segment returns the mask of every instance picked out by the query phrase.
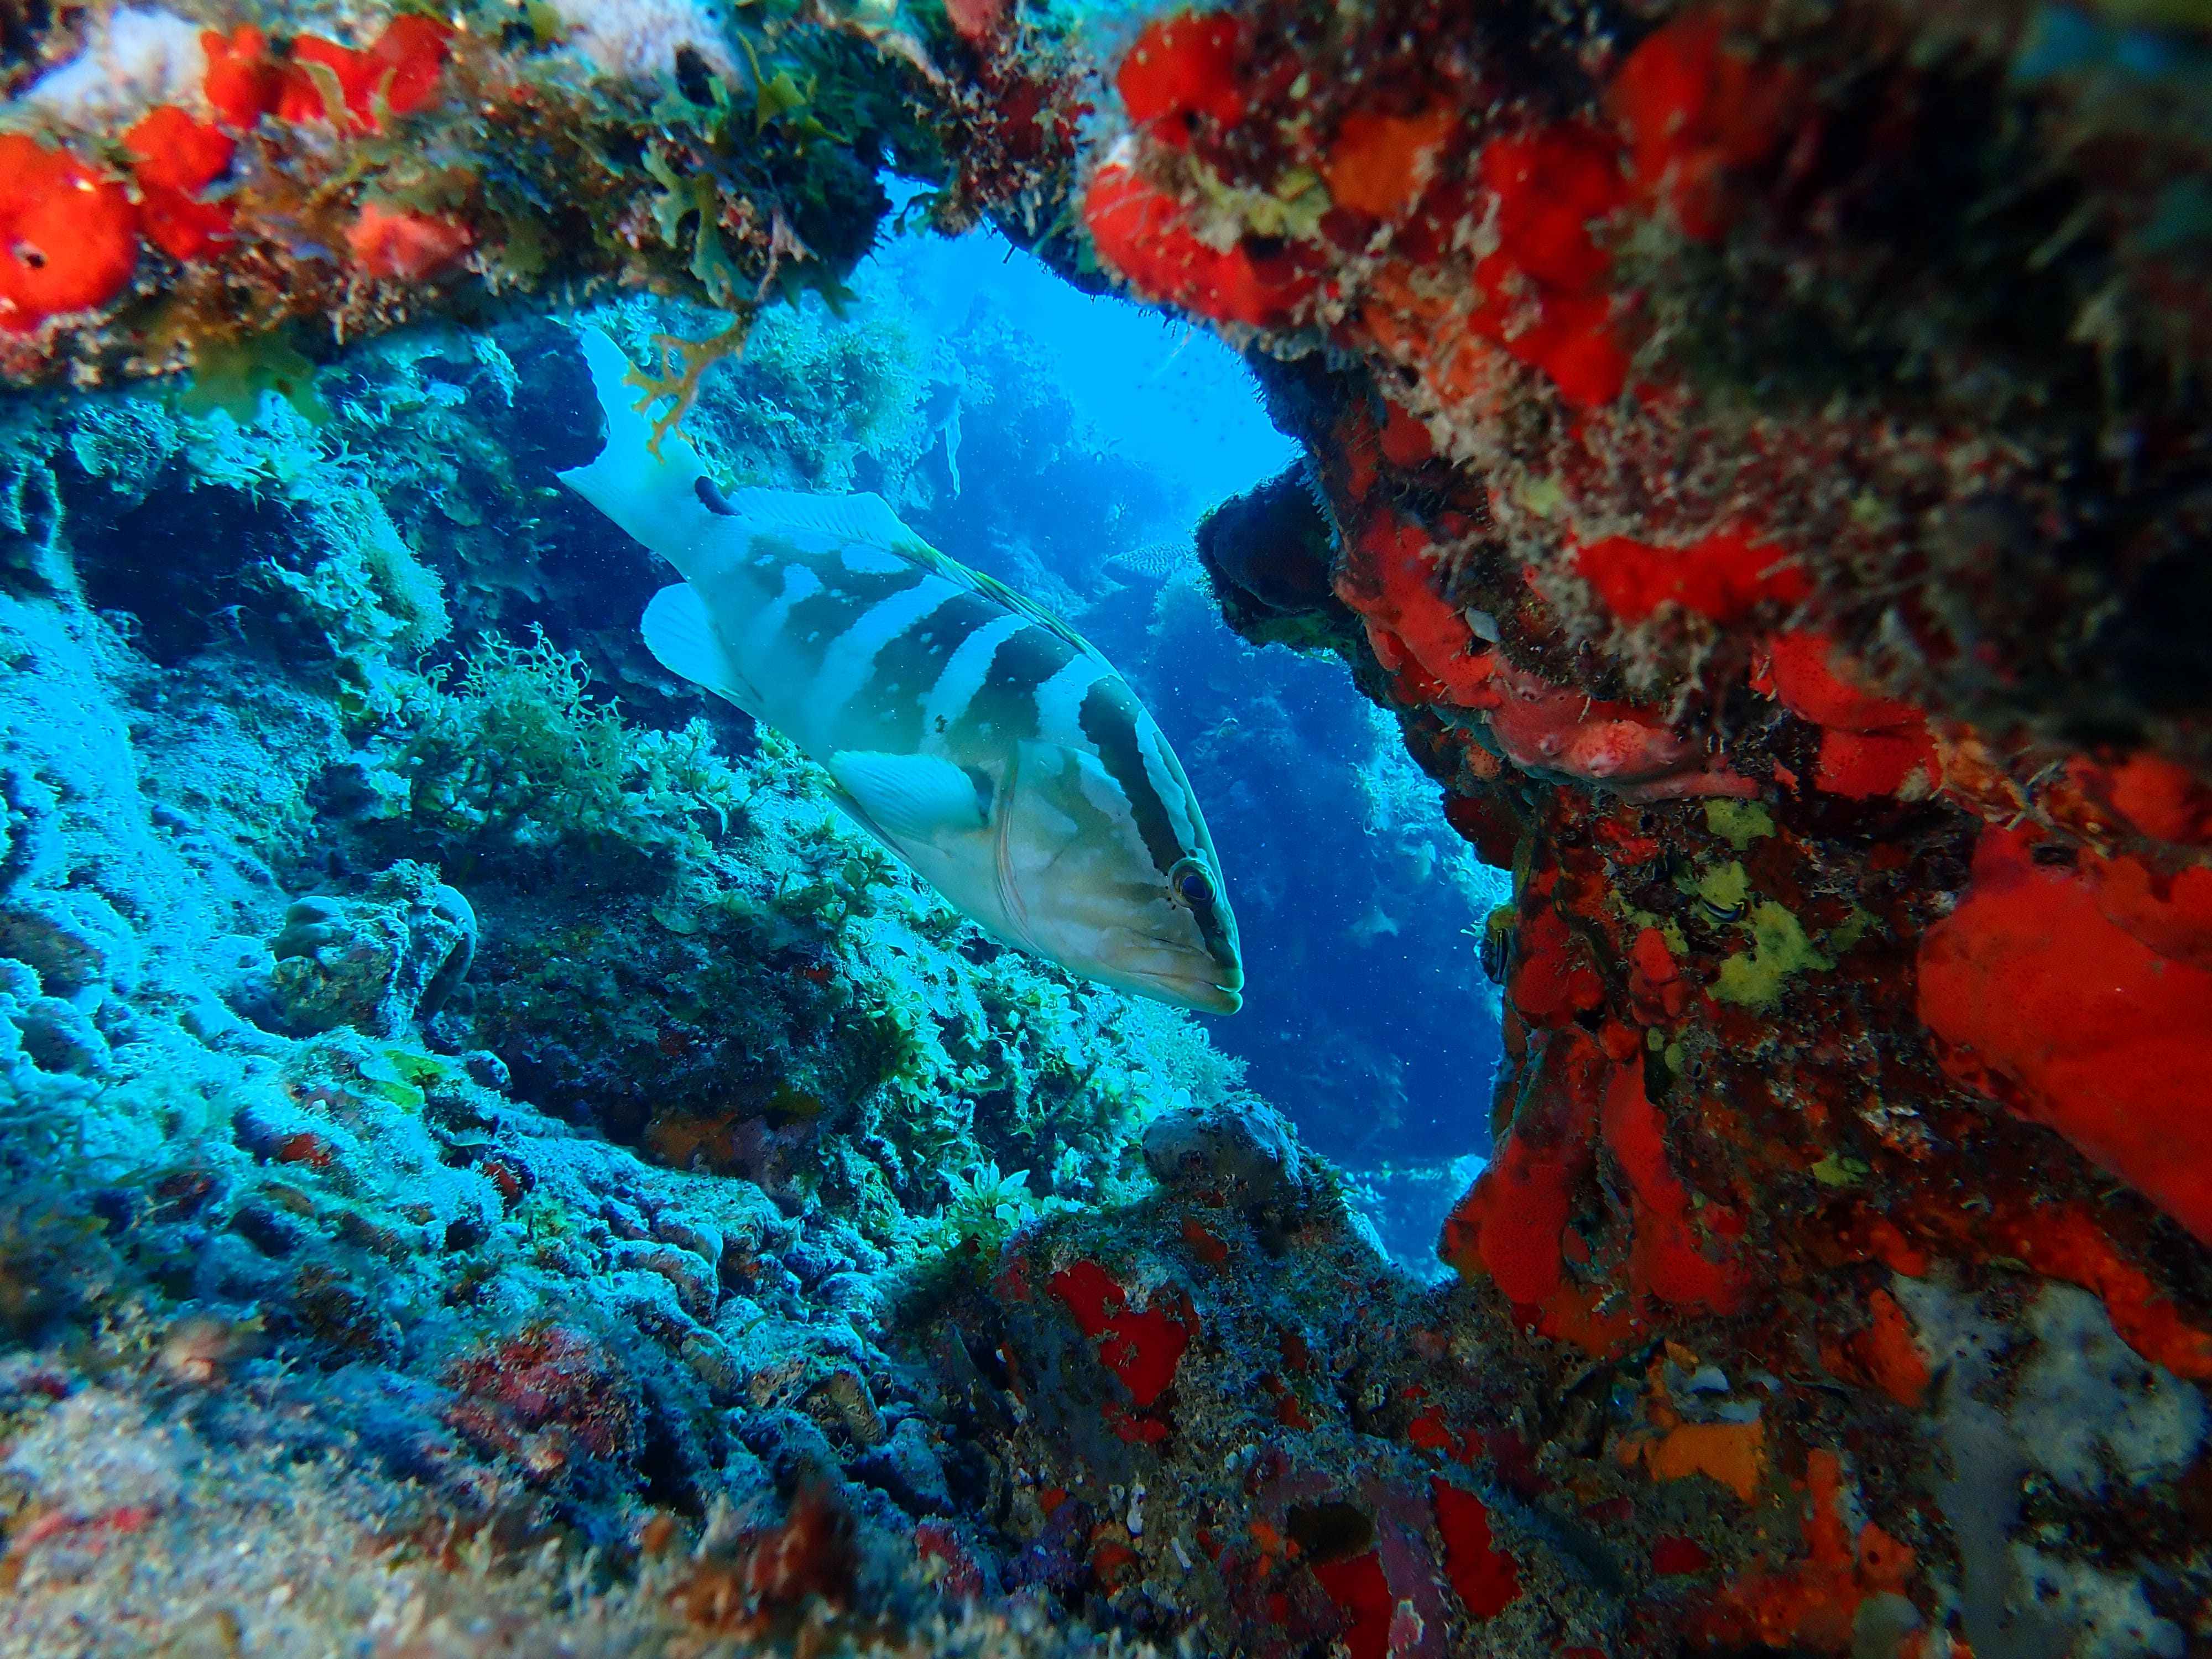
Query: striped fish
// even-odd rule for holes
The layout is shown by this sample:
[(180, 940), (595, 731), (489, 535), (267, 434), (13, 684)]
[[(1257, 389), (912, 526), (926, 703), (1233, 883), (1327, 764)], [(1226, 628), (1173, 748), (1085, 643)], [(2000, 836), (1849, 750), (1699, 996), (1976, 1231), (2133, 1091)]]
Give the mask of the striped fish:
[(685, 580), (656, 594), (642, 618), (645, 640), (660, 663), (781, 730), (831, 775), (846, 811), (950, 901), (998, 938), (1098, 981), (1177, 1005), (1226, 1014), (1242, 1005), (1238, 939), (1213, 846), (1186, 775), (1154, 720), (1102, 656), (1051, 615), (934, 550), (874, 495), (830, 497), (756, 489), (723, 495), (680, 438), (653, 456), (622, 350), (595, 328), (580, 336), (606, 422), (607, 443), (597, 459), (559, 476), (627, 533), (668, 561)]

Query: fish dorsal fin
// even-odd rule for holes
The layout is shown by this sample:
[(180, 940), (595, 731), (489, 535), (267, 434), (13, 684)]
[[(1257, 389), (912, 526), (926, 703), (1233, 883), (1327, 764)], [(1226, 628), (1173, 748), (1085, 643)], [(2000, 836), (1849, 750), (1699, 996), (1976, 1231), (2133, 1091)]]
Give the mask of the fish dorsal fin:
[(1060, 637), (1078, 651), (1104, 662), (1103, 655), (1063, 619), (1042, 605), (1013, 590), (994, 578), (962, 564), (924, 544), (920, 561), (941, 576), (1007, 607)]
[(649, 603), (641, 622), (642, 636), (656, 659), (669, 671), (721, 696), (755, 718), (762, 718), (759, 696), (744, 678), (714, 630), (702, 599), (695, 589), (681, 581), (659, 590)]
[(872, 493), (836, 496), (749, 487), (729, 492), (725, 499), (729, 514), (741, 520), (753, 533), (812, 533), (913, 557), (913, 549), (927, 549), (927, 544), (904, 524), (880, 496)]
[(1053, 632), (1076, 649), (1093, 657), (1100, 654), (1066, 623), (1043, 606), (938, 550), (903, 523), (881, 496), (870, 493), (834, 497), (758, 488), (731, 491), (726, 498), (729, 513), (750, 534), (816, 534), (884, 551), (921, 566), (955, 585), (983, 596)]
[(981, 830), (988, 822), (985, 801), (988, 780), (980, 783), (975, 775), (939, 757), (875, 751), (841, 750), (830, 757), (827, 770), (859, 808), (864, 822), (894, 843), (927, 844), (944, 834)]

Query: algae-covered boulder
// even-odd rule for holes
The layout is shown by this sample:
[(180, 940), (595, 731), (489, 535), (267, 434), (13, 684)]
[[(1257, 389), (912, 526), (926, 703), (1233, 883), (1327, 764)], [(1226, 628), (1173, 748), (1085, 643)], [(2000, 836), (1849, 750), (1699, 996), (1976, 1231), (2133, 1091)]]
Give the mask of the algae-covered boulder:
[(1243, 1100), (1175, 1109), (1152, 1121), (1143, 1134), (1145, 1162), (1158, 1181), (1199, 1201), (1218, 1206), (1249, 1208), (1294, 1202), (1306, 1192), (1305, 1161), (1293, 1130), (1279, 1112), (1256, 1101)]
[(268, 996), (282, 1027), (298, 1036), (351, 1026), (372, 1036), (394, 1037), (436, 1013), (468, 974), (477, 944), (477, 921), (468, 901), (430, 866), (403, 860), (376, 877), (363, 896), (349, 900), (309, 894), (289, 906), (273, 945), (275, 963), (268, 979)]

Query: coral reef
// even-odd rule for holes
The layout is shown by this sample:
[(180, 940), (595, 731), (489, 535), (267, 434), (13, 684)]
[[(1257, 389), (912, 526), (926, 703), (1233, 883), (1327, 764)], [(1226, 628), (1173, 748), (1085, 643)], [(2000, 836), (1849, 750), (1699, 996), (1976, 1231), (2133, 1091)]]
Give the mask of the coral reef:
[[(2202, 188), (2202, 19), (1993, 7), (1940, 21), (1879, 6), (1469, 15), (1408, 5), (1346, 17), (1285, 3), (1152, 21), (1117, 60), (1120, 137), (1102, 140), (1082, 204), (1101, 262), (1139, 294), (1207, 318), (1249, 345), (1279, 422), (1307, 446), (1307, 477), (1223, 509), (1207, 549), (1230, 622), (1249, 637), (1328, 646), (1393, 709), (1468, 842), (1515, 880), (1488, 953), (1508, 1002), (1495, 1158), (1451, 1217), (1443, 1249), (1487, 1308), (1469, 1324), (1538, 1368), (1556, 1405), (1535, 1440), (1553, 1480), (1644, 1468), (1623, 1521), (1696, 1472), (1730, 1491), (1765, 1541), (1746, 1559), (1691, 1527), (1650, 1546), (1668, 1588), (1640, 1628), (1692, 1644), (1844, 1651), (2181, 1652), (2206, 1634), (2196, 1431), (2100, 1542), (2039, 1462), (2075, 1439), (2039, 1415), (2045, 1362), (2092, 1421), (2108, 1340), (2066, 1318), (2109, 1319), (2138, 1391), (2128, 1420), (2154, 1438), (2166, 1376), (2194, 1424), (2212, 1310), (2197, 1101), (2212, 1077), (2200, 944), (2207, 677), (2174, 621), (2201, 577), (2202, 247), (2143, 240), (2168, 203)], [(1577, 1388), (1613, 1402), (1611, 1425), (1577, 1427)]]
[(942, 179), (965, 88), (933, 60), (949, 52), (972, 70), (974, 51), (944, 21), (775, 7), (725, 18), (684, 1), (555, 5), (519, 21), (507, 6), (358, 16), (337, 29), (218, 8), (118, 8), (80, 40), (42, 43), (54, 62), (15, 98), (0, 157), (0, 210), (10, 229), (0, 282), (5, 373), (14, 379), (196, 373), (196, 395), (247, 414), (261, 388), (299, 386), (304, 358), (431, 313), (483, 319), (562, 296), (644, 288), (708, 301), (741, 316), (728, 342), (771, 300), (811, 289), (833, 294), (869, 246), (888, 204), (874, 177), (884, 164)]
[[(311, 1652), (334, 1626), (460, 1653), (543, 1628), (613, 1654), (709, 1641), (933, 1642), (948, 1651), (1049, 1651), (1088, 1639), (1025, 1607), (963, 1624), (946, 1564), (956, 1511), (917, 1370), (885, 1319), (905, 1278), (963, 1272), (1039, 1209), (1118, 1196), (1145, 1181), (1136, 1127), (1158, 1111), (1235, 1095), (1237, 1069), (1190, 1024), (1005, 952), (890, 865), (781, 739), (678, 702), (619, 627), (574, 600), (573, 528), (544, 526), (493, 567), (457, 500), (521, 523), (551, 454), (499, 441), (513, 399), (556, 360), (528, 330), (460, 349), (451, 339), (391, 346), (307, 387), (332, 410), (321, 431), (274, 398), (255, 421), (104, 398), (18, 406), (13, 464), (44, 514), (0, 601), (6, 841), (0, 866), (0, 1066), (10, 1133), (0, 1193), (8, 1361), (8, 1639), (50, 1645), (106, 1604), (107, 1652), (202, 1638)], [(501, 631), (524, 605), (554, 621), (576, 648)], [(462, 1561), (500, 1581), (493, 1610), (460, 1591)], [(805, 430), (827, 432), (870, 394), (851, 385)], [(251, 1541), (307, 1514), (280, 1550)]]
[[(728, 1643), (1056, 1651), (1091, 1626), (1228, 1651), (2186, 1655), (2212, 1641), (2212, 755), (2204, 651), (2207, 21), (2201, 5), (1245, 5), (1109, 23), (963, 0), (940, 9), (591, 4), (287, 20), (126, 8), (13, 29), (0, 166), (0, 368), (19, 382), (191, 374), (173, 402), (17, 396), (0, 495), (0, 965), (8, 1623), (36, 1644), (107, 1605), (123, 1640), (301, 1647), (349, 1620), (423, 1651)], [(592, 441), (560, 331), (528, 310), (636, 289), (609, 320), (663, 372), (642, 380), (732, 479), (873, 487), (1131, 649), (1132, 678), (1214, 690), (1258, 659), (1195, 653), (1210, 589), (1146, 548), (1143, 478), (1085, 455), (1062, 402), (980, 320), (955, 365), (898, 322), (829, 319), (886, 211), (883, 164), (927, 182), (921, 211), (945, 229), (994, 216), (1068, 276), (1213, 325), (1243, 348), (1302, 463), (1210, 516), (1190, 551), (1234, 629), (1332, 659), (1390, 716), (1467, 852), (1415, 823), (1405, 775), (1315, 741), (1279, 688), (1187, 746), (1194, 765), (1369, 792), (1381, 844), (1345, 861), (1376, 907), (1346, 949), (1414, 936), (1407, 1047), (1502, 1010), (1490, 1158), (1443, 1229), (1449, 1282), (1395, 1273), (1339, 1177), (1194, 1028), (999, 951), (884, 863), (775, 738), (686, 700), (628, 636), (654, 573), (543, 493)], [(1062, 515), (994, 538), (981, 475), (1049, 478)], [(1390, 1127), (1389, 1079), (1356, 1054), (1326, 1121)], [(242, 1577), (228, 1528), (289, 1552)], [(1332, 1072), (1325, 1042), (1259, 1079)], [(1483, 1067), (1451, 1099), (1482, 1118)]]

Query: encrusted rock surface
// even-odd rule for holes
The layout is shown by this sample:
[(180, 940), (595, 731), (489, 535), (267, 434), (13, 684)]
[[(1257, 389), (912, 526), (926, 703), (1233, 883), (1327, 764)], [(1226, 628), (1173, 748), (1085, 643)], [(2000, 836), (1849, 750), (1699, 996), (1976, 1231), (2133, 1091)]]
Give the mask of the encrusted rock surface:
[[(258, 27), (229, 13), (173, 19), (182, 67), (117, 103), (53, 83), (88, 27), (71, 18), (9, 45), (13, 109), (0, 336), (15, 380), (195, 372), (197, 403), (251, 410), (263, 389), (325, 414), (303, 347), (623, 283), (714, 301), (737, 325), (662, 362), (679, 406), (780, 292), (836, 289), (874, 234), (882, 161), (932, 179), (939, 224), (994, 215), (1066, 271), (1218, 325), (1246, 349), (1302, 464), (1214, 517), (1199, 543), (1228, 621), (1250, 637), (1329, 650), (1401, 725), (1466, 841), (1513, 881), (1484, 941), (1506, 1009), (1490, 1164), (1444, 1231), (1459, 1283), (1420, 1291), (1385, 1269), (1326, 1170), (1163, 1030), (991, 956), (835, 830), (787, 756), (728, 757), (708, 724), (626, 726), (573, 649), (665, 706), (666, 685), (588, 627), (419, 674), (419, 654), (505, 600), (436, 580), (373, 492), (323, 456), (145, 409), (25, 414), (5, 501), (0, 1071), (15, 1117), (1, 1307), (27, 1345), (9, 1375), (10, 1618), (42, 1631), (205, 1504), (191, 1441), (341, 1455), (372, 1518), (404, 1474), (426, 1493), (394, 1645), (447, 1616), (444, 1573), (570, 1533), (613, 1551), (630, 1607), (703, 1639), (798, 1640), (812, 1617), (927, 1622), (898, 1580), (1229, 1651), (2186, 1655), (2211, 1642), (2212, 670), (2208, 638), (2208, 20), (2200, 4), (1249, 5), (1097, 32), (964, 0), (942, 9), (752, 8), (727, 32), (627, 48), (535, 9)], [(409, 1036), (433, 954), (361, 880), (290, 921), (289, 1012), (251, 991), (288, 901), (402, 858), (434, 862), (482, 919), (456, 1059)], [(515, 389), (525, 328), (444, 361), (397, 350), (334, 413), (364, 431)], [(91, 553), (187, 475), (222, 490), (234, 528), (143, 586)], [(429, 443), (395, 460), (465, 553), (489, 540)], [(513, 580), (574, 605), (557, 532), (522, 526)], [(83, 208), (59, 270), (24, 258), (24, 217), (63, 191)], [(999, 1164), (1017, 1148), (1067, 1176), (1050, 1209)], [(574, 871), (618, 871), (616, 896), (578, 926)], [(553, 1594), (519, 1569), (499, 1579), (529, 1630)], [(563, 769), (486, 766), (483, 734)], [(560, 1615), (615, 1651), (603, 1600)], [(179, 1612), (235, 1650), (248, 1616)], [(1068, 1057), (1105, 1045), (1115, 1087)]]

